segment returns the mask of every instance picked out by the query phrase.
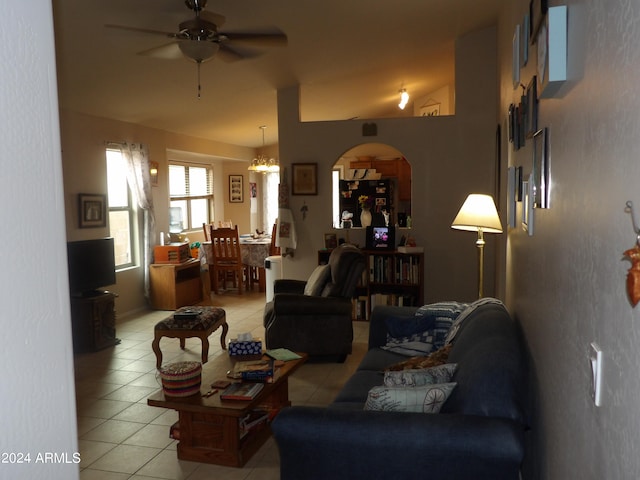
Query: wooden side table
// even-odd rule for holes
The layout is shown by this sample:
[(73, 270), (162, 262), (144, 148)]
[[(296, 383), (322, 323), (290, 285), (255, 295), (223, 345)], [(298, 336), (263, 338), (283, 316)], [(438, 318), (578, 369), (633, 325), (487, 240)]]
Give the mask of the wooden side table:
[(220, 341), (222, 349), (226, 351), (226, 335), (228, 331), (228, 325), (226, 321), (226, 313), (222, 308), (206, 306), (193, 306), (178, 309), (175, 313), (182, 313), (187, 310), (196, 312), (197, 316), (192, 319), (184, 320), (176, 319), (173, 315), (155, 325), (154, 330), (154, 339), (152, 343), (152, 348), (156, 356), (156, 368), (160, 369), (162, 362), (162, 353), (160, 349), (160, 341), (162, 337), (179, 338), (181, 350), (185, 348), (185, 338), (200, 337), (202, 344), (202, 351), (201, 356), (203, 365), (208, 361), (209, 342), (208, 339), (209, 335), (222, 326), (222, 332)]
[(193, 259), (179, 264), (154, 264), (150, 265), (150, 294), (151, 304), (154, 309), (165, 310), (174, 310), (181, 307), (198, 303), (202, 300), (202, 286), (200, 272), (200, 263), (197, 259)]

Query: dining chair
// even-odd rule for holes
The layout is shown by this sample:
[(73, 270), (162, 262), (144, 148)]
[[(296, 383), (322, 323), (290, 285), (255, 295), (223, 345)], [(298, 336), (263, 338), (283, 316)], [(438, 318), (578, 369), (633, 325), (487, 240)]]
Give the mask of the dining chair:
[(227, 280), (231, 279), (235, 288), (237, 286), (239, 294), (243, 294), (243, 276), (245, 267), (242, 262), (240, 245), (237, 227), (231, 228), (209, 228), (209, 235), (213, 258), (208, 261), (210, 268), (210, 276), (214, 293), (219, 294), (219, 284), (222, 279), (225, 290)]

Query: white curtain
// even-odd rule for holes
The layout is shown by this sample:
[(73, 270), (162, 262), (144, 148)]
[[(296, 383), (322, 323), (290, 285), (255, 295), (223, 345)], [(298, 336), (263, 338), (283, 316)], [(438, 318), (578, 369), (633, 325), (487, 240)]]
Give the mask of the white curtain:
[(138, 206), (143, 212), (143, 241), (142, 264), (144, 272), (144, 286), (145, 296), (149, 299), (149, 266), (152, 261), (152, 249), (155, 242), (155, 217), (152, 196), (148, 147), (143, 144), (128, 144), (126, 143), (121, 146), (122, 152), (127, 164), (127, 179), (137, 202)]
[(266, 173), (263, 177), (263, 197), (262, 201), (263, 209), (263, 228), (265, 231), (270, 233), (272, 228), (275, 223), (278, 216), (278, 187), (280, 179), (279, 173)]

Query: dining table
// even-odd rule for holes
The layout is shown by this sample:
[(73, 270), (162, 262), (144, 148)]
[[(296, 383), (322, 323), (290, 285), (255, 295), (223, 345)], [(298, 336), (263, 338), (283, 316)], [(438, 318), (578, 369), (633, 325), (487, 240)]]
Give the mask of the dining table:
[[(257, 269), (258, 287), (260, 292), (265, 292), (265, 271), (264, 267), (265, 259), (270, 255), (271, 241), (271, 235), (265, 235), (255, 236), (248, 234), (239, 235), (240, 250), (241, 249), (242, 262), (245, 266)], [(211, 242), (203, 242), (201, 255), (205, 256), (208, 265), (212, 257)]]

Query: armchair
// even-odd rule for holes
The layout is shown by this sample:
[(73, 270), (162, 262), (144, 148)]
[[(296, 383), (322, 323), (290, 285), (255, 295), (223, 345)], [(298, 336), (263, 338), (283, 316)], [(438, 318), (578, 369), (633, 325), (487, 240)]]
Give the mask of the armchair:
[(287, 348), (294, 351), (306, 352), (310, 356), (335, 356), (342, 362), (352, 350), (353, 331), (351, 298), (365, 268), (365, 257), (358, 247), (344, 243), (332, 251), (327, 265), (318, 266), (307, 281), (287, 279), (276, 280), (274, 284), (274, 299), (265, 306), (264, 319), (266, 348)]

